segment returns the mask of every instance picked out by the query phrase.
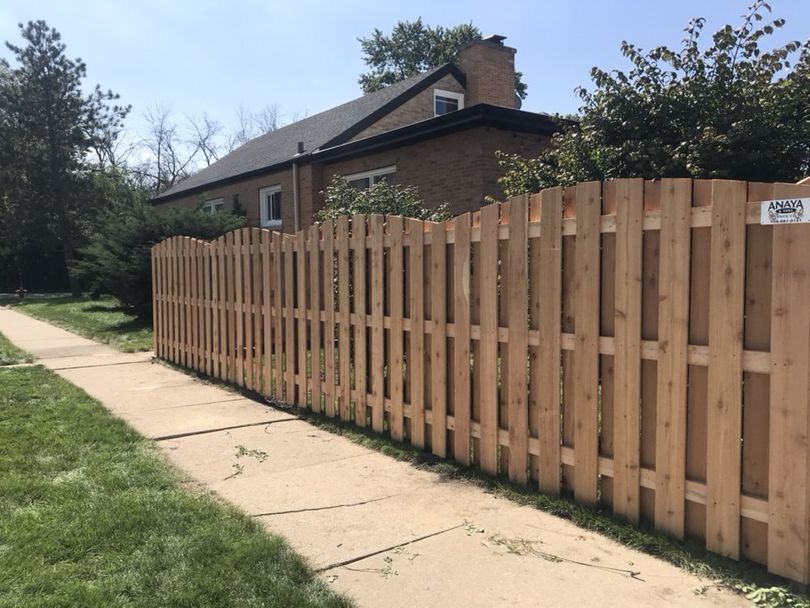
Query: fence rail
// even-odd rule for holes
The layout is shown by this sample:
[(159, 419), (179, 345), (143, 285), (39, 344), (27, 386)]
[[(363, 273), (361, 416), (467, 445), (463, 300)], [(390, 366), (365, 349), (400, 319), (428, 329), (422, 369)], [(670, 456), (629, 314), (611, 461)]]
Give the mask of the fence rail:
[(610, 505), (616, 515), (637, 523), (643, 517), (667, 534), (703, 538), (708, 549), (734, 558), (747, 557), (790, 579), (810, 582), (810, 420), (810, 224), (759, 226), (759, 200), (810, 195), (810, 186), (679, 179), (652, 181), (629, 179), (551, 189), (440, 223), (374, 215), (345, 217), (290, 235), (255, 229), (236, 230), (210, 243), (184, 237), (170, 238), (152, 248), (155, 348), (158, 356), (286, 402), (319, 411), (522, 484), (534, 483), (543, 493), (571, 492), (578, 503)]

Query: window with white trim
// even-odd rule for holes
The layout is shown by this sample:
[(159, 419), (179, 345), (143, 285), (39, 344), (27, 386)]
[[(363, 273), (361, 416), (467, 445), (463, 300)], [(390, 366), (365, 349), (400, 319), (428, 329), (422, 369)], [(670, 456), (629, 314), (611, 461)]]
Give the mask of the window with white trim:
[(445, 114), (458, 110), (463, 109), (464, 105), (464, 94), (437, 89), (434, 89), (434, 112), (435, 116), (439, 116)]
[(364, 190), (369, 188), (373, 185), (385, 180), (388, 184), (395, 183), (396, 169), (395, 165), (372, 170), (343, 176), (343, 177), (350, 185), (358, 190)]
[(205, 201), (201, 207), (201, 212), (209, 214), (222, 211), (224, 208), (224, 198), (218, 198)]
[(262, 227), (275, 228), (281, 227), (282, 223), (281, 207), (282, 195), (281, 185), (275, 185), (269, 187), (263, 188), (259, 191), (260, 211), (260, 219)]

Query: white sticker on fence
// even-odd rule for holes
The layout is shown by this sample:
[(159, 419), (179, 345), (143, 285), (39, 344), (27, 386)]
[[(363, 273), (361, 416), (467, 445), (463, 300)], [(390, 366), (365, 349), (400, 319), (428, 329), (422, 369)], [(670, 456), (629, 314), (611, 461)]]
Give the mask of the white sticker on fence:
[(791, 199), (783, 199), (762, 201), (760, 211), (760, 223), (763, 225), (805, 223), (810, 223), (810, 198), (793, 198)]

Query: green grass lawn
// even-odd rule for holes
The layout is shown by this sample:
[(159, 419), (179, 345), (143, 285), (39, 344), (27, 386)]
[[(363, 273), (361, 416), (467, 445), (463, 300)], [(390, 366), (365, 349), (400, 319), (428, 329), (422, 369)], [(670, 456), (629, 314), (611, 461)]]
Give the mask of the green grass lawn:
[(14, 308), (32, 316), (49, 322), (89, 338), (109, 344), (124, 352), (148, 351), (152, 349), (152, 333), (151, 324), (123, 311), (115, 299), (108, 297), (92, 300), (83, 297), (58, 296), (54, 297), (32, 297), (10, 303)]
[(271, 536), (247, 516), (203, 494), (181, 488), (178, 477), (149, 442), (109, 414), (83, 391), (43, 368), (35, 367), (0, 370), (0, 606), (170, 607), (349, 606), (349, 601), (333, 593), (279, 537)]
[(32, 361), (32, 357), (27, 353), (14, 345), (2, 334), (0, 334), (0, 366), (4, 366), (22, 363), (28, 363)]

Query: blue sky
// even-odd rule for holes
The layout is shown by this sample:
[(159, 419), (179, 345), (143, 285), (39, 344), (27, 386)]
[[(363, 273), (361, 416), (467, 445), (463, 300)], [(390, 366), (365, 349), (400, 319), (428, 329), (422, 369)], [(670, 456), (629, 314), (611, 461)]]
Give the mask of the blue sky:
[[(708, 32), (727, 22), (737, 23), (749, 0), (577, 0), (520, 2), (508, 0), (335, 2), (297, 1), (121, 0), (4, 0), (0, 6), (0, 39), (18, 41), (17, 22), (43, 18), (62, 33), (70, 56), (79, 56), (88, 63), (89, 84), (98, 83), (119, 93), (133, 108), (129, 124), (134, 131), (142, 127), (141, 117), (148, 106), (158, 103), (170, 105), (178, 116), (205, 112), (230, 128), (235, 124), (234, 108), (241, 103), (253, 110), (276, 101), (286, 122), (295, 115), (312, 114), (361, 95), (356, 79), (364, 68), (357, 39), (378, 27), (387, 32), (399, 20), (410, 20), (421, 16), (426, 23), (448, 25), (471, 21), (485, 33), (506, 34), (508, 44), (517, 48), (516, 62), (530, 88), (524, 109), (553, 112), (574, 112), (579, 105), (573, 88), (588, 83), (590, 67), (614, 68), (623, 66), (618, 47), (623, 38), (645, 48), (661, 43), (677, 45), (688, 18), (699, 15), (708, 18)], [(810, 0), (773, 0), (774, 14), (787, 19), (787, 24), (775, 41), (810, 38)]]

